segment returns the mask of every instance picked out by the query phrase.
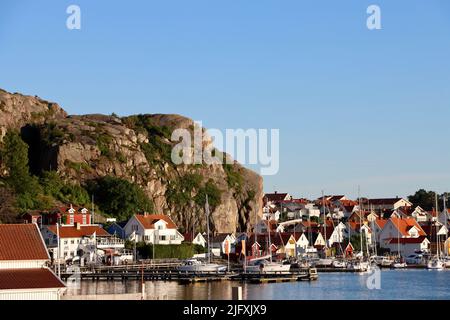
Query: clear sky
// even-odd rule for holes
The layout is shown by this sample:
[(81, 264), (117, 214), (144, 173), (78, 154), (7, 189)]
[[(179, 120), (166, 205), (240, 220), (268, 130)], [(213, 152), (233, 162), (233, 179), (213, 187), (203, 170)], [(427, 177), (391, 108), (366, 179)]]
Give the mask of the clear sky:
[[(444, 0), (360, 1), (236, 0), (83, 1), (0, 1), (0, 88), (38, 96), (57, 102), (71, 114), (100, 113), (125, 115), (139, 113), (178, 113), (201, 121), (208, 128), (280, 128), (280, 173), (265, 178), (265, 191), (286, 191), (297, 197), (318, 197), (322, 191), (356, 197), (358, 184), (366, 197), (406, 196), (419, 188), (450, 191), (450, 2)], [(372, 3), (381, 7), (382, 30), (369, 31), (366, 26), (367, 8)], [(71, 3), (81, 7), (81, 30), (67, 30), (66, 25), (66, 9)]]

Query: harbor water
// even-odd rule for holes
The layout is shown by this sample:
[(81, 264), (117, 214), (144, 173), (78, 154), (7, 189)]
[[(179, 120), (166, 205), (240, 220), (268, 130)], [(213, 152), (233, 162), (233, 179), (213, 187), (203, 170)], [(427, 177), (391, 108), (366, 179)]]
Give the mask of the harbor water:
[[(173, 300), (226, 300), (232, 298), (232, 286), (243, 286), (243, 300), (346, 300), (400, 300), (407, 299), (430, 300), (442, 299), (450, 300), (450, 270), (439, 271), (423, 270), (382, 270), (379, 274), (379, 289), (373, 286), (371, 275), (354, 273), (320, 273), (318, 281), (295, 282), (260, 284), (251, 284), (228, 281), (188, 284), (189, 285), (180, 284), (176, 281), (145, 281), (146, 299)], [(92, 295), (129, 294), (141, 292), (141, 283), (137, 281), (100, 281), (82, 280), (79, 288), (69, 288), (66, 295)]]

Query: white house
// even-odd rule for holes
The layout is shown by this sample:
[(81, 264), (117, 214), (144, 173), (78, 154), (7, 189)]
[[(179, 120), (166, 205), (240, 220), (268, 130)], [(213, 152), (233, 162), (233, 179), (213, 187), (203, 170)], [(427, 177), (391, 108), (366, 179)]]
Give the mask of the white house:
[(263, 208), (263, 212), (262, 219), (265, 220), (273, 220), (278, 221), (280, 217), (281, 214), (279, 210), (276, 209), (276, 207), (266, 206)]
[(193, 244), (199, 245), (203, 247), (206, 247), (207, 245), (207, 241), (205, 237), (200, 233), (198, 233), (194, 238), (192, 241)]
[(0, 224), (0, 300), (59, 300), (65, 289), (65, 285), (54, 273), (48, 266), (50, 262), (50, 257), (38, 228), (36, 224)]
[(145, 214), (141, 215), (135, 215), (129, 219), (124, 228), (125, 234), (127, 238), (137, 241), (137, 242), (142, 241), (150, 243), (166, 245), (171, 244), (181, 244), (184, 239), (183, 235), (177, 230), (177, 227), (173, 221), (169, 216), (161, 214)]
[(399, 254), (403, 257), (406, 257), (417, 252), (421, 251), (425, 252), (429, 250), (430, 241), (425, 237), (421, 236), (416, 238), (393, 238), (388, 241), (384, 246), (386, 248), (391, 250), (389, 252)]
[(308, 239), (304, 233), (295, 233), (295, 238), (297, 246), (297, 253), (305, 253), (308, 247), (309, 247), (309, 243)]
[(307, 210), (307, 214), (306, 215), (310, 217), (320, 217), (321, 213), (319, 208), (314, 204), (313, 203), (309, 203), (305, 205), (305, 209)]
[(346, 230), (347, 228), (345, 224), (341, 222), (339, 222), (337, 226), (335, 226), (331, 234), (327, 240), (329, 248), (330, 247), (334, 245), (332, 244), (338, 243), (342, 243), (344, 240), (346, 236), (347, 232)]
[(429, 220), (429, 217), (427, 211), (423, 209), (419, 206), (417, 206), (411, 214), (412, 217), (418, 222), (425, 222)]
[[(404, 219), (400, 218), (390, 218), (386, 223), (379, 235), (380, 243), (379, 241), (380, 246), (384, 248), (393, 249), (393, 243), (398, 244), (398, 239), (426, 238), (426, 234), (422, 228), (417, 222), (414, 218), (408, 218)], [(423, 249), (428, 249), (423, 247), (429, 245), (429, 241), (418, 241), (420, 240), (413, 241), (399, 240), (404, 242), (405, 248), (409, 250), (412, 247)], [(402, 256), (406, 253), (402, 251)]]
[[(77, 223), (74, 225), (65, 225), (57, 227), (56, 225), (48, 226), (44, 226), (41, 230), (44, 240), (49, 250), (52, 254), (54, 259), (60, 259), (61, 262), (78, 257), (83, 258), (83, 262), (87, 263), (94, 262), (96, 251), (98, 249), (124, 249), (124, 242), (121, 238), (114, 237), (98, 225), (81, 225)], [(58, 251), (58, 234), (59, 236), (59, 254)]]

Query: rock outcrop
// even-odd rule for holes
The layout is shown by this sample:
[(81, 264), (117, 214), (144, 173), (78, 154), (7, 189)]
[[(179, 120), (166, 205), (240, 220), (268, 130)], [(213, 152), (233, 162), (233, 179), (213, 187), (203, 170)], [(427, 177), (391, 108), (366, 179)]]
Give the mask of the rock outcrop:
[[(56, 104), (38, 98), (8, 93), (2, 90), (0, 94), (0, 122), (1, 138), (10, 129), (21, 130), (23, 139), (30, 145), (30, 166), (33, 172), (37, 174), (43, 170), (56, 170), (64, 180), (82, 185), (90, 180), (109, 175), (126, 179), (139, 185), (154, 202), (156, 211), (170, 215), (184, 230), (200, 229), (205, 223), (204, 207), (194, 200), (198, 190), (195, 188), (187, 190), (182, 182), (193, 177), (201, 177), (198, 185), (213, 184), (220, 192), (220, 200), (211, 210), (213, 229), (217, 232), (246, 231), (254, 221), (254, 216), (262, 214), (263, 181), (260, 176), (237, 163), (226, 166), (221, 164), (205, 165), (175, 165), (170, 159), (170, 153), (174, 144), (170, 139), (170, 134), (174, 129), (181, 128), (192, 130), (195, 126), (192, 120), (182, 116), (162, 114), (133, 116), (121, 118), (115, 116), (97, 115), (69, 116)], [(212, 141), (205, 139), (203, 145), (211, 145)]]

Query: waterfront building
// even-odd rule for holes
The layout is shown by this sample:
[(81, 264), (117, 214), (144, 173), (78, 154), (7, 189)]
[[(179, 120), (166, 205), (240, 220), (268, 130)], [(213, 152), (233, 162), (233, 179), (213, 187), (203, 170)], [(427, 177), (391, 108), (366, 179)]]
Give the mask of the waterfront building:
[(130, 218), (124, 228), (126, 237), (129, 239), (133, 238), (135, 242), (143, 241), (149, 244), (159, 244), (163, 245), (176, 244), (181, 244), (184, 240), (183, 235), (177, 230), (177, 226), (169, 216), (161, 214), (149, 214), (145, 213), (143, 214), (137, 214)]
[[(119, 250), (124, 248), (124, 240), (113, 236), (98, 225), (82, 225), (77, 223), (74, 225), (53, 226), (44, 226), (41, 230), (45, 243), (54, 259), (59, 259), (58, 263), (62, 263), (77, 257), (85, 263), (95, 262), (97, 254), (97, 250), (114, 249)], [(59, 236), (59, 253), (58, 250), (58, 234)]]
[(45, 245), (37, 224), (29, 224), (0, 224), (0, 300), (59, 300), (65, 289), (65, 285), (54, 273), (48, 266), (50, 262), (50, 257)]
[(112, 235), (114, 235), (122, 239), (126, 239), (126, 235), (125, 230), (124, 228), (127, 223), (127, 221), (124, 221), (120, 222), (113, 222), (107, 229), (108, 233), (109, 233)]
[(48, 211), (29, 211), (23, 215), (24, 222), (29, 223), (36, 223), (40, 226), (61, 224), (66, 225), (75, 225), (75, 223), (85, 225), (89, 225), (92, 223), (92, 219), (90, 211), (87, 208), (74, 206), (71, 204), (67, 206), (58, 207)]
[(236, 238), (234, 234), (232, 233), (219, 233), (211, 237), (210, 244), (211, 251), (213, 255), (218, 256), (222, 256), (226, 254), (226, 250), (225, 249), (227, 245), (230, 245), (231, 247), (230, 253), (234, 253), (235, 251)]
[[(416, 250), (427, 251), (429, 248), (429, 240), (425, 238), (427, 235), (420, 225), (417, 222), (414, 218), (390, 218), (384, 226), (379, 235), (380, 242), (379, 243), (382, 248), (389, 249), (393, 252), (398, 252), (399, 239), (400, 239), (400, 250), (402, 255), (405, 256), (412, 250)], [(415, 240), (401, 240), (402, 239), (417, 239)]]

